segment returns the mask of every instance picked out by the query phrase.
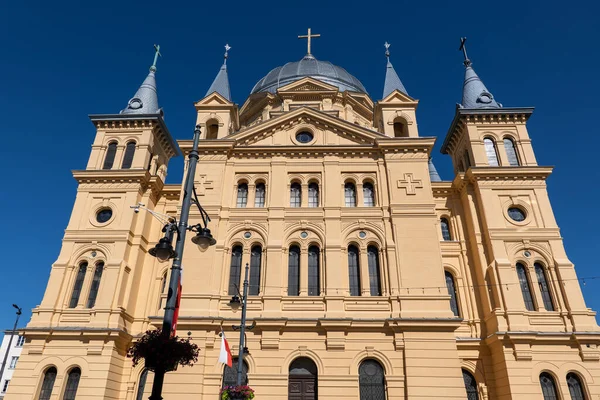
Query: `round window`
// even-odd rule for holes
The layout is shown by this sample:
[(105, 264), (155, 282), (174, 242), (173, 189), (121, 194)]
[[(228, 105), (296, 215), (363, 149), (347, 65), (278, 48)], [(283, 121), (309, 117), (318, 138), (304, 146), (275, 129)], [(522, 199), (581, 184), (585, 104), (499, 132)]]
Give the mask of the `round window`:
[(101, 223), (105, 223), (109, 221), (111, 218), (113, 214), (111, 209), (109, 208), (105, 208), (98, 211), (96, 217), (97, 222)]
[(248, 239), (252, 236), (251, 233), (252, 232), (245, 232), (244, 234), (244, 238)]
[(308, 237), (308, 233), (306, 231), (302, 231), (304, 232), (301, 232), (300, 236), (302, 237), (300, 238), (306, 238)]
[(312, 141), (314, 137), (314, 135), (310, 132), (306, 131), (302, 131), (296, 134), (296, 140), (301, 143), (308, 143)]
[(511, 207), (509, 208), (508, 209), (508, 214), (511, 219), (517, 222), (522, 222), (526, 219), (526, 215), (524, 211), (521, 208), (517, 207)]
[(366, 238), (367, 235), (366, 232), (362, 231), (360, 232), (359, 233), (359, 237), (362, 239)]

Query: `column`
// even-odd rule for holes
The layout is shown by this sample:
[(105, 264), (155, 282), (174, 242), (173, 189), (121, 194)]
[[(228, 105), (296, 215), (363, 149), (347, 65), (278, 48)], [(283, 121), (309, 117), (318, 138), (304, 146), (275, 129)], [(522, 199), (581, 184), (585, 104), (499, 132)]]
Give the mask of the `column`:
[(299, 271), (299, 281), (300, 286), (299, 295), (302, 296), (308, 296), (308, 248), (301, 248)]
[(364, 207), (364, 199), (363, 186), (362, 182), (358, 182), (356, 185), (356, 196), (357, 202), (356, 206), (359, 207)]
[(370, 284), (368, 264), (368, 256), (366, 248), (360, 248), (359, 251), (360, 251), (359, 260), (360, 266), (359, 264), (360, 271), (361, 293), (362, 296), (370, 296)]
[(248, 183), (248, 194), (247, 203), (246, 207), (251, 207), (252, 209), (255, 205), (255, 201), (256, 187), (253, 183)]

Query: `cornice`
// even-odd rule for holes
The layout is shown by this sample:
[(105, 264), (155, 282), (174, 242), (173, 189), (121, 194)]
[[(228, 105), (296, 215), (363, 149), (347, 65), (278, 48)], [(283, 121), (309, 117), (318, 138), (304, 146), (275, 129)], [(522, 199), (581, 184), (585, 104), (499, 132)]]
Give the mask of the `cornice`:
[(471, 167), (465, 174), (465, 179), (470, 182), (493, 181), (513, 181), (519, 183), (544, 180), (552, 173), (553, 167), (537, 166), (523, 166), (519, 167)]

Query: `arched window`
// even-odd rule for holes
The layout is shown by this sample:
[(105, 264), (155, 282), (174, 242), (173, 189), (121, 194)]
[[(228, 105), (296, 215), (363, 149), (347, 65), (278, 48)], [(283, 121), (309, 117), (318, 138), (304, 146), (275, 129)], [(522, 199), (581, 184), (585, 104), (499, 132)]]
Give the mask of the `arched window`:
[(207, 132), (206, 137), (208, 140), (212, 140), (217, 139), (218, 135), (219, 126), (217, 121), (213, 120), (211, 120), (207, 122)]
[(368, 246), (367, 250), (368, 260), (369, 279), (370, 287), (370, 296), (381, 296), (381, 280), (380, 273), (379, 252), (377, 246)]
[(450, 232), (448, 220), (445, 218), (441, 218), (440, 221), (442, 236), (444, 241), (448, 241), (452, 240)]
[(585, 394), (581, 380), (577, 374), (570, 372), (572, 373), (568, 373), (566, 377), (570, 395), (572, 400), (586, 400)]
[(316, 364), (310, 359), (305, 357), (301, 357), (296, 359), (290, 364), (288, 382), (288, 399), (318, 399), (318, 381), (317, 383), (318, 370)]
[(115, 158), (117, 147), (117, 143), (115, 142), (111, 142), (110, 144), (109, 142), (107, 149), (103, 166), (103, 169), (111, 169), (113, 166)]
[(558, 400), (557, 392), (554, 380), (552, 376), (545, 372), (540, 374), (540, 383), (544, 400)]
[(518, 263), (516, 266), (517, 273), (520, 285), (521, 290), (525, 305), (526, 309), (530, 311), (535, 311), (535, 307), (531, 293), (529, 278), (527, 272), (525, 268), (522, 264)]
[(354, 183), (350, 182), (346, 182), (344, 186), (345, 202), (345, 206), (348, 207), (356, 207), (356, 189)]
[(479, 396), (478, 397), (477, 383), (473, 375), (469, 371), (462, 369), (463, 378), (466, 391), (467, 395), (467, 400), (478, 400)]
[(504, 140), (503, 140), (508, 160), (510, 166), (518, 166), (520, 165), (515, 145), (512, 139), (508, 138), (504, 138)]
[(302, 191), (300, 183), (295, 182), (290, 185), (290, 207), (301, 207), (301, 194)]
[(88, 264), (87, 262), (82, 262), (79, 266), (74, 285), (69, 305), (69, 308), (74, 308), (77, 306), (81, 292)]
[(554, 307), (548, 285), (544, 268), (541, 264), (535, 262), (534, 267), (538, 283), (539, 288), (542, 296), (544, 306), (547, 311), (554, 311)]
[(247, 204), (248, 194), (248, 185), (245, 183), (239, 183), (237, 187), (237, 202), (236, 204), (238, 208), (245, 208)]
[(144, 393), (147, 379), (148, 375), (148, 370), (144, 369), (140, 376), (138, 387), (137, 391), (136, 400), (144, 400)]
[(254, 245), (251, 250), (250, 274), (249, 287), (249, 295), (258, 295), (260, 291), (261, 268), (262, 254), (262, 247), (259, 245)]
[(484, 138), (484, 141), (483, 139), (486, 155), (488, 160), (488, 164), (491, 166), (499, 166), (496, 148), (494, 140), (490, 138)]
[(310, 182), (308, 186), (308, 206), (311, 207), (319, 207), (319, 187), (318, 183), (314, 182)]
[(395, 119), (393, 125), (394, 133), (394, 137), (408, 137), (408, 131), (407, 127), (405, 123), (406, 122), (401, 119)]
[(308, 296), (320, 296), (320, 250), (318, 246), (314, 245), (309, 247), (308, 252)]
[(67, 381), (64, 394), (63, 400), (75, 400), (76, 395), (81, 375), (81, 371), (80, 368), (76, 367), (69, 372)]
[(359, 259), (359, 255), (358, 248), (351, 244), (348, 248), (348, 262), (349, 274), (350, 296), (361, 296), (360, 272)]
[(455, 282), (453, 275), (449, 271), (445, 271), (445, 279), (448, 292), (450, 296), (450, 303), (451, 309), (454, 315), (458, 317), (460, 316), (459, 308), (458, 307), (457, 294)]
[(255, 207), (261, 208), (265, 206), (266, 191), (266, 187), (264, 183), (260, 183), (256, 184), (255, 193)]
[(125, 152), (122, 165), (122, 169), (130, 169), (132, 165), (133, 160), (136, 146), (136, 142), (128, 142), (126, 146)]
[(54, 367), (50, 367), (45, 371), (41, 387), (39, 398), (38, 400), (50, 400), (56, 378), (57, 373), (57, 369)]
[(88, 299), (87, 304), (87, 308), (94, 308), (96, 300), (101, 279), (104, 267), (104, 262), (100, 262), (96, 265)]
[(375, 194), (373, 184), (369, 182), (364, 182), (363, 185), (363, 190), (364, 206), (367, 207), (374, 207), (375, 205)]
[[(237, 386), (238, 357), (236, 357), (232, 359), (232, 366), (231, 368), (225, 365), (223, 372), (223, 378), (222, 387), (231, 386)], [(242, 367), (242, 383), (243, 385), (248, 383), (248, 365), (244, 359)]]
[(288, 296), (299, 296), (300, 265), (300, 248), (296, 245), (292, 245), (289, 249), (288, 272)]
[(359, 371), (359, 380), (360, 400), (386, 400), (386, 391), (384, 370), (380, 363), (372, 359), (367, 359), (360, 364)]
[(228, 293), (230, 295), (238, 295), (238, 288), (240, 280), (242, 257), (243, 250), (242, 246), (238, 245), (232, 248), (232, 254), (231, 258), (230, 271)]

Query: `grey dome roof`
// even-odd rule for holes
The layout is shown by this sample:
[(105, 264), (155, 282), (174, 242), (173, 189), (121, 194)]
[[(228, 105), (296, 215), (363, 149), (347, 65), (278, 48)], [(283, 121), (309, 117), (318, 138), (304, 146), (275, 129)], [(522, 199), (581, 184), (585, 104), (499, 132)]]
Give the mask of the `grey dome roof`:
[(367, 93), (365, 88), (359, 80), (350, 74), (343, 68), (326, 61), (320, 61), (309, 54), (299, 61), (287, 63), (272, 70), (263, 78), (259, 80), (250, 93), (267, 92), (275, 93), (278, 88), (306, 77), (311, 77), (337, 87), (342, 91), (352, 91), (356, 92)]

